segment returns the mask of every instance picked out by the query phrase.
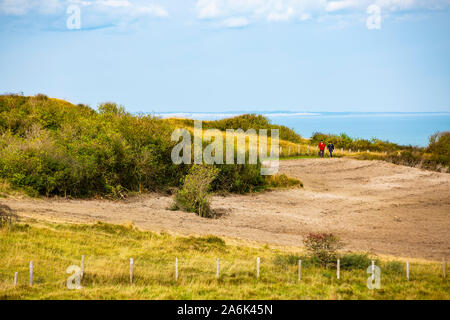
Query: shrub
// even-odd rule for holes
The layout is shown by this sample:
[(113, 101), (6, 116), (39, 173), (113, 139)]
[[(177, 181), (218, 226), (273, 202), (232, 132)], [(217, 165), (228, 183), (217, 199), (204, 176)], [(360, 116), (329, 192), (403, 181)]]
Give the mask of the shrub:
[(211, 217), (213, 213), (210, 207), (210, 196), (209, 192), (211, 188), (212, 181), (217, 177), (218, 169), (213, 166), (207, 165), (193, 165), (189, 171), (188, 175), (184, 179), (183, 187), (175, 194), (175, 207), (190, 212), (194, 212), (203, 217)]
[(317, 259), (320, 264), (324, 267), (332, 266), (336, 264), (337, 256), (337, 250), (343, 246), (339, 238), (331, 233), (311, 233), (307, 235), (303, 242), (307, 250), (311, 253), (312, 257)]
[(347, 254), (342, 256), (340, 259), (340, 267), (344, 270), (360, 269), (364, 269), (371, 265), (371, 261), (372, 261), (369, 257), (367, 253), (362, 254), (352, 253), (351, 254)]
[(340, 148), (356, 150), (361, 149), (359, 150), (382, 151), (386, 151), (390, 152), (395, 150), (399, 150), (406, 147), (387, 141), (384, 141), (374, 138), (370, 140), (364, 139), (353, 139), (343, 132), (339, 135), (333, 134), (326, 134), (318, 132), (315, 132), (310, 139), (310, 142), (317, 145), (322, 139), (326, 144), (332, 141), (336, 148)]
[(236, 164), (232, 165), (224, 164), (214, 165), (218, 170), (217, 178), (212, 182), (212, 191), (226, 192), (245, 193), (260, 190), (266, 185), (265, 177), (260, 174), (261, 168), (261, 163), (259, 162), (256, 164)]
[(273, 124), (271, 124), (270, 120), (265, 117), (261, 115), (251, 114), (246, 114), (238, 116), (219, 120), (209, 121), (205, 121), (203, 125), (205, 129), (213, 128), (221, 130), (232, 129), (241, 129), (245, 131), (249, 129), (259, 130), (260, 129), (268, 129), (267, 133), (269, 137), (271, 134), (271, 129), (279, 129), (279, 138), (283, 140), (289, 141), (294, 143), (298, 143), (302, 142), (302, 137), (293, 130), (287, 127)]
[(427, 148), (427, 152), (429, 152), (435, 155), (439, 156), (450, 157), (450, 131), (445, 131), (447, 132), (438, 132), (430, 136), (429, 140), (429, 144)]
[(2, 204), (0, 204), (0, 228), (6, 227), (7, 226), (12, 227), (13, 223), (17, 221), (18, 219), (17, 215), (7, 206)]
[(294, 187), (296, 186), (303, 187), (303, 183), (299, 180), (297, 179), (291, 178), (284, 174), (276, 174), (278, 175), (274, 175), (268, 176), (266, 177), (267, 185), (270, 189), (270, 187), (275, 188), (285, 188)]

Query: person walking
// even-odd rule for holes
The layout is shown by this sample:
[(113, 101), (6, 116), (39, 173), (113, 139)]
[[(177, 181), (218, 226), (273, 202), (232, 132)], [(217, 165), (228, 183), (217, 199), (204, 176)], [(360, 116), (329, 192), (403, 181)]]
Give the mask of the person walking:
[(332, 154), (334, 150), (334, 146), (332, 142), (330, 141), (327, 147), (329, 151), (330, 155), (330, 158), (334, 157), (333, 156)]
[(319, 146), (319, 155), (320, 157), (324, 157), (325, 144), (322, 139), (321, 142), (320, 141), (318, 148)]

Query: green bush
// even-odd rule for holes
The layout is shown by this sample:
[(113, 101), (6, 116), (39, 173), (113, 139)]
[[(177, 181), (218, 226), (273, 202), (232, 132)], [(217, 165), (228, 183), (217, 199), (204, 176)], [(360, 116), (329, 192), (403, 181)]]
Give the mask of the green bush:
[[(9, 183), (12, 188), (23, 190), (32, 195), (80, 197), (87, 197), (99, 195), (123, 199), (128, 193), (148, 191), (160, 191), (179, 186), (191, 165), (174, 165), (171, 159), (171, 151), (176, 142), (171, 141), (171, 135), (176, 126), (173, 122), (146, 115), (133, 115), (126, 112), (124, 107), (111, 102), (101, 103), (96, 111), (83, 104), (75, 105), (68, 102), (41, 95), (30, 97), (19, 95), (1, 95), (0, 100), (0, 179)], [(264, 189), (268, 180), (260, 174), (261, 164), (215, 165), (219, 172), (211, 187), (212, 191), (244, 193)], [(252, 115), (246, 115), (204, 125), (221, 129), (234, 128), (276, 128), (263, 117)], [(294, 140), (301, 137), (283, 127), (281, 135), (292, 135)], [(192, 120), (182, 120), (187, 126)]]
[(151, 116), (134, 116), (125, 112), (124, 108), (113, 103), (100, 104), (98, 113), (84, 105), (75, 106), (67, 102), (42, 96), (28, 97), (7, 95), (0, 97), (0, 177), (10, 182), (12, 186), (27, 190), (32, 190), (46, 196), (56, 195), (80, 197), (102, 194), (120, 198), (128, 191), (162, 190), (167, 187), (177, 186), (187, 170), (186, 166), (177, 166), (172, 163), (170, 153), (174, 143), (170, 138), (173, 128), (168, 122)]
[(311, 143), (318, 144), (322, 139), (326, 144), (332, 141), (336, 148), (352, 149), (354, 151), (360, 150), (363, 151), (369, 150), (371, 151), (386, 152), (390, 152), (407, 148), (407, 147), (386, 141), (384, 141), (374, 138), (370, 140), (364, 139), (353, 139), (343, 132), (339, 135), (333, 134), (326, 134), (318, 132), (315, 132), (310, 139)]
[(253, 129), (257, 131), (261, 129), (268, 129), (267, 133), (269, 137), (271, 134), (271, 129), (279, 129), (279, 138), (282, 140), (289, 141), (294, 143), (298, 143), (302, 142), (302, 137), (292, 129), (285, 126), (276, 125), (271, 123), (269, 119), (261, 115), (251, 114), (246, 114), (238, 116), (219, 120), (209, 121), (203, 121), (203, 129), (210, 129), (212, 128), (221, 130), (232, 129), (236, 130), (239, 129), (246, 131), (249, 129)]
[(371, 263), (372, 259), (370, 259), (367, 253), (361, 254), (354, 253), (350, 253), (350, 254), (343, 255), (340, 259), (340, 265), (341, 269), (346, 270), (360, 269), (364, 269), (371, 265)]
[(193, 165), (184, 179), (184, 182), (182, 188), (178, 190), (175, 196), (175, 200), (174, 204), (175, 208), (179, 208), (188, 212), (194, 212), (203, 217), (212, 217), (213, 213), (210, 206), (210, 190), (212, 181), (217, 177), (218, 169), (213, 166), (207, 165)]

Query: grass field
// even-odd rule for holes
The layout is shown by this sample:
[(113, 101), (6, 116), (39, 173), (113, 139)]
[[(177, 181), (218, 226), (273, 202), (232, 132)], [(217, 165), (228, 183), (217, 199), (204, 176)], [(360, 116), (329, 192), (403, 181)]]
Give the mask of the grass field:
[[(442, 266), (439, 262), (411, 261), (411, 276), (409, 281), (405, 278), (404, 261), (393, 261), (387, 258), (377, 258), (376, 263), (381, 269), (381, 290), (369, 290), (366, 286), (368, 275), (365, 268), (351, 268), (343, 266), (340, 280), (336, 280), (336, 270), (309, 265), (300, 248), (272, 248), (266, 245), (258, 245), (232, 240), (225, 241), (215, 236), (193, 237), (179, 237), (165, 233), (140, 232), (132, 226), (123, 226), (100, 223), (90, 225), (48, 224), (33, 222), (16, 224), (11, 230), (4, 228), (0, 231), (0, 299), (450, 299), (450, 287), (448, 279), (443, 279)], [(69, 275), (65, 271), (71, 265), (80, 265), (80, 255), (85, 255), (85, 273), (81, 290), (68, 290), (65, 284)], [(28, 284), (29, 261), (34, 262), (34, 284), (31, 288)], [(134, 258), (134, 285), (129, 284), (129, 258)], [(302, 270), (302, 281), (297, 280), (297, 259), (305, 259)], [(261, 278), (256, 280), (256, 257), (261, 257)], [(174, 271), (175, 256), (179, 258), (179, 279), (175, 282)], [(221, 263), (220, 279), (216, 279), (216, 260), (219, 256)], [(14, 272), (18, 272), (18, 287), (13, 286)]]

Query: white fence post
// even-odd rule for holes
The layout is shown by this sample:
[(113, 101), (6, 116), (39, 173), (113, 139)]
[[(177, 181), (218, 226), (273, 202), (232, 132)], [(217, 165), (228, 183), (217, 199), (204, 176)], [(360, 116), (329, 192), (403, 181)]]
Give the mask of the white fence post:
[(134, 263), (133, 258), (130, 258), (130, 283), (133, 284), (133, 269)]
[(14, 277), (14, 287), (18, 286), (17, 285), (18, 277), (18, 272), (15, 272)]
[(217, 258), (217, 263), (216, 274), (216, 278), (219, 279), (220, 277), (220, 260), (221, 259)]
[(259, 280), (260, 276), (260, 257), (257, 257), (257, 277)]
[(301, 281), (301, 274), (302, 264), (302, 260), (298, 260), (298, 281)]
[(29, 272), (29, 285), (32, 286), (33, 284), (33, 263), (34, 262), (30, 261)]
[(81, 257), (81, 279), (83, 278), (84, 274), (84, 265), (85, 257), (83, 254)]
[(410, 278), (410, 265), (408, 260), (406, 263), (406, 275), (408, 281)]
[(175, 279), (177, 282), (178, 278), (178, 258), (176, 258), (175, 261)]

